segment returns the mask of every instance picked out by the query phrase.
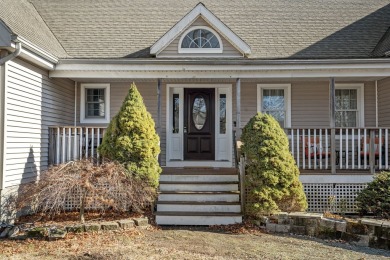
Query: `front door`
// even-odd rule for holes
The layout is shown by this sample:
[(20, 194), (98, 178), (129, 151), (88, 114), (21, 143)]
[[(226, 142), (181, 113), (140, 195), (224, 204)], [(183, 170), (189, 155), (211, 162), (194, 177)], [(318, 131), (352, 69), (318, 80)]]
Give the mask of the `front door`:
[(215, 156), (214, 145), (215, 141), (214, 134), (215, 123), (214, 116), (215, 118), (214, 110), (215, 106), (214, 101), (215, 88), (211, 89), (185, 89), (184, 94), (184, 149), (184, 160), (214, 160)]

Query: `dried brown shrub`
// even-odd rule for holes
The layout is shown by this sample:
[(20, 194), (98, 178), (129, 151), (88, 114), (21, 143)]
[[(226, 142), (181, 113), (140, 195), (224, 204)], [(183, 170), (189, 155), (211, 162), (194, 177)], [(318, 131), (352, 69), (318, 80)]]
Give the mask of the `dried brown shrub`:
[(42, 173), (38, 182), (22, 185), (19, 189), (15, 205), (15, 210), (20, 210), (27, 207), (31, 208), (32, 213), (41, 212), (51, 215), (58, 214), (65, 211), (78, 209), (80, 212), (80, 221), (84, 221), (83, 217), (84, 211), (89, 209), (104, 211), (108, 209), (123, 212), (127, 211), (140, 212), (148, 206), (152, 204), (155, 199), (156, 194), (156, 190), (143, 180), (128, 172), (121, 164), (114, 162), (107, 162), (97, 166), (87, 160), (74, 161), (52, 167), (48, 170)]

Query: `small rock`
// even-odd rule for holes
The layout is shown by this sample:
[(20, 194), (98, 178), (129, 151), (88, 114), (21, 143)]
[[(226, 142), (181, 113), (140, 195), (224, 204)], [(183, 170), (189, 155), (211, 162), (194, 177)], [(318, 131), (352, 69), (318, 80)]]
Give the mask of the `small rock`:
[(135, 227), (135, 225), (134, 220), (129, 219), (125, 219), (123, 220), (119, 220), (118, 222), (119, 226), (123, 229), (130, 229)]
[(12, 228), (10, 227), (5, 227), (1, 233), (0, 236), (0, 238), (6, 238), (7, 237), (9, 232), (10, 232)]
[(87, 224), (83, 227), (85, 227), (85, 231), (88, 232), (98, 232), (100, 229), (100, 224)]
[(8, 233), (8, 237), (11, 238), (16, 237), (20, 230), (19, 227), (15, 226), (13, 227), (12, 227), (10, 231)]
[(102, 230), (117, 230), (119, 226), (117, 222), (104, 222), (100, 224), (102, 225), (101, 226)]
[(148, 223), (148, 218), (144, 217), (146, 218), (137, 218), (133, 219), (137, 227), (138, 226), (148, 226), (149, 222)]
[(369, 246), (370, 238), (368, 235), (358, 235), (357, 237), (359, 238), (358, 241), (353, 241), (350, 243), (358, 246), (363, 246), (367, 247)]
[(56, 240), (65, 238), (65, 237), (67, 233), (66, 229), (58, 228), (53, 228), (55, 229), (50, 229), (49, 232), (49, 240)]

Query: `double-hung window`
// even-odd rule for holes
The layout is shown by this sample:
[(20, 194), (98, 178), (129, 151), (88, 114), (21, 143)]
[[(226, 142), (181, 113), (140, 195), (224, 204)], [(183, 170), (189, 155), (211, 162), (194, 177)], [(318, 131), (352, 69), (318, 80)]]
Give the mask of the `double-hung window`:
[(80, 123), (108, 123), (110, 118), (110, 106), (109, 102), (110, 98), (110, 84), (81, 84), (80, 109)]
[(258, 111), (272, 115), (279, 123), (283, 127), (291, 127), (291, 104), (290, 100), (291, 92), (291, 84), (258, 84)]
[(336, 127), (358, 127), (364, 125), (363, 121), (364, 117), (363, 110), (363, 105), (362, 92), (363, 86), (361, 85), (355, 86), (347, 84), (349, 85), (337, 85), (335, 92), (335, 123)]

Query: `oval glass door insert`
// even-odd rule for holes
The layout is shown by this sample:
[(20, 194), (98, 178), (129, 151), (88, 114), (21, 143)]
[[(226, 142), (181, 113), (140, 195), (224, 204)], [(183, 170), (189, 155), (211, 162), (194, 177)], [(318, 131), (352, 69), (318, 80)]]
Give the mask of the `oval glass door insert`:
[(194, 100), (192, 112), (192, 116), (194, 125), (196, 129), (201, 130), (204, 126), (207, 118), (207, 109), (205, 100), (201, 95), (197, 96), (196, 97)]

